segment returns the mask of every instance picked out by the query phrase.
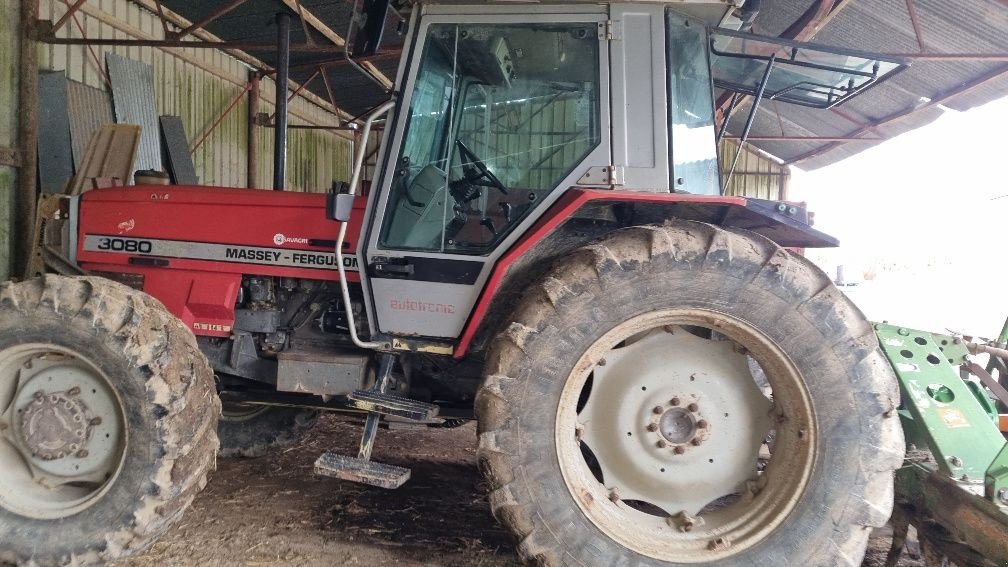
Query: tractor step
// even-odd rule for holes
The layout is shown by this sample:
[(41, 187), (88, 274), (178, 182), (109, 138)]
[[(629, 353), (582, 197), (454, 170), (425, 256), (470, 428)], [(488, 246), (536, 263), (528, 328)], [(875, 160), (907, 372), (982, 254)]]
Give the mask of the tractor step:
[(439, 406), (385, 393), (395, 362), (395, 353), (382, 353), (374, 389), (365, 391), (357, 390), (348, 396), (350, 407), (367, 411), (367, 417), (363, 430), (357, 457), (328, 452), (321, 455), (315, 463), (315, 472), (318, 474), (388, 489), (398, 488), (410, 478), (411, 469), (370, 461), (371, 455), (382, 414), (401, 417), (419, 421), (431, 420), (438, 414)]
[(372, 461), (354, 457), (327, 452), (321, 455), (315, 462), (315, 473), (336, 478), (370, 485), (382, 488), (393, 489), (400, 487), (410, 478), (411, 470), (407, 468)]
[(386, 415), (391, 415), (416, 421), (428, 421), (437, 417), (440, 409), (437, 405), (372, 390), (356, 390), (348, 396), (350, 407), (370, 412)]

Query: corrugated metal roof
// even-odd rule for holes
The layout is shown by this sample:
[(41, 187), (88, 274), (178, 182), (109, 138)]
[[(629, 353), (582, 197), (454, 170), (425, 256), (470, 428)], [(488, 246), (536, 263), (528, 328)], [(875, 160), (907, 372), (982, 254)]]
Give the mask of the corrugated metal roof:
[[(937, 119), (943, 111), (931, 101), (941, 100), (941, 106), (962, 111), (1008, 95), (1008, 61), (976, 60), (921, 60), (914, 60), (909, 69), (838, 108), (836, 112), (811, 111), (788, 105), (762, 104), (750, 136), (761, 138), (781, 136), (873, 138), (877, 141), (852, 141), (848, 142), (755, 140), (752, 144), (781, 159), (804, 169), (815, 169), (851, 156), (894, 136), (923, 126)], [(912, 0), (910, 4), (916, 13), (925, 52), (933, 54), (1008, 54), (1008, 6), (1000, 0)], [(857, 0), (834, 3), (841, 8), (811, 40), (816, 43), (886, 53), (916, 53), (920, 51), (906, 0)], [(813, 2), (809, 0), (765, 0), (754, 25), (754, 32), (777, 36), (790, 26)], [(735, 117), (728, 132), (740, 132), (745, 117)], [(990, 79), (973, 87), (982, 79)], [(748, 113), (748, 105), (740, 111)]]
[[(281, 0), (248, 0), (209, 24), (204, 29), (226, 41), (239, 41), (275, 45), (277, 40), (276, 14), (283, 12), (291, 15), (291, 44), (305, 44), (308, 37), (317, 46), (334, 48), (332, 52), (321, 53), (292, 52), (290, 56), (290, 79), (301, 84), (308, 81), (316, 70), (315, 64), (335, 62), (325, 69), (336, 105), (351, 115), (361, 114), (387, 97), (385, 89), (340, 60), (344, 57), (332, 38), (336, 35), (345, 40), (352, 12), (352, 3), (341, 0), (302, 0), (285, 2)], [(162, 5), (193, 22), (201, 21), (220, 8), (222, 3), (202, 0), (161, 0)], [(403, 38), (396, 33), (397, 17), (390, 13), (381, 48), (397, 52), (401, 47)], [(271, 68), (277, 65), (276, 51), (248, 50), (247, 52)], [(397, 57), (379, 59), (374, 65), (391, 79), (396, 72)], [(308, 84), (307, 89), (326, 100), (330, 100), (327, 89), (321, 77), (317, 77)], [(321, 30), (307, 18), (302, 20), (302, 14), (310, 14), (329, 29)], [(290, 8), (300, 5), (301, 14)]]
[[(911, 68), (833, 111), (818, 111), (785, 104), (761, 106), (751, 134), (753, 145), (787, 163), (794, 163), (804, 169), (813, 169), (844, 159), (891, 137), (928, 124), (942, 112), (932, 101), (941, 100), (941, 105), (961, 111), (1008, 95), (1008, 60), (916, 60)], [(810, 40), (827, 45), (888, 53), (918, 53), (919, 48), (906, 0), (764, 0), (753, 31), (777, 37), (791, 27), (814, 3), (833, 2), (828, 21)], [(912, 0), (926, 52), (937, 54), (975, 53), (1008, 54), (1008, 7), (1003, 0)], [(205, 28), (223, 39), (273, 44), (276, 40), (275, 13), (285, 11), (292, 15), (292, 42), (304, 42), (307, 34), (317, 44), (334, 46), (333, 35), (346, 36), (352, 7), (346, 0), (248, 0)], [(337, 63), (325, 69), (336, 105), (351, 115), (358, 115), (387, 97), (385, 90), (348, 65)], [(395, 16), (390, 16), (381, 48), (392, 56), (372, 62), (388, 77), (393, 79), (403, 39), (395, 33)], [(224, 3), (199, 0), (161, 0), (163, 5), (191, 21), (201, 21)], [(292, 79), (301, 83), (312, 77), (314, 63), (341, 58), (339, 53), (291, 53)], [(289, 7), (299, 6), (329, 29), (321, 31), (309, 20), (307, 33), (297, 12)], [(330, 99), (325, 83), (317, 77), (306, 88), (325, 99)], [(728, 132), (738, 134), (742, 127), (747, 106), (741, 106)], [(273, 51), (248, 52), (271, 67), (277, 62)], [(796, 138), (870, 138), (874, 141), (792, 140)]]

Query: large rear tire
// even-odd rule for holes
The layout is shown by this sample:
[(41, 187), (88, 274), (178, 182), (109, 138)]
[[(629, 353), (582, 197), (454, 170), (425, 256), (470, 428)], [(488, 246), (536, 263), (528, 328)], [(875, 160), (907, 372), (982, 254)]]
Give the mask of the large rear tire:
[(519, 538), (518, 552), (525, 562), (546, 565), (756, 565), (859, 566), (871, 528), (886, 523), (893, 503), (893, 470), (903, 462), (903, 439), (895, 409), (900, 400), (894, 375), (879, 350), (871, 325), (814, 265), (757, 235), (678, 220), (662, 227), (636, 227), (615, 233), (570, 255), (525, 294), (510, 323), (492, 344), (476, 406), (479, 423), (479, 462), (491, 485), (490, 502), (495, 516)]
[(101, 563), (142, 551), (178, 519), (204, 485), (215, 462), (217, 447), (216, 426), (220, 408), (212, 372), (190, 329), (144, 293), (102, 278), (47, 276), (23, 282), (0, 284), (0, 561), (46, 566)]

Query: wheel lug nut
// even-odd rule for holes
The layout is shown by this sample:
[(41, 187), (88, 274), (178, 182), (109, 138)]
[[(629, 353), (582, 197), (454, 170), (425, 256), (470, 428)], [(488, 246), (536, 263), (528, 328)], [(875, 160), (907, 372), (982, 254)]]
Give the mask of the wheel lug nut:
[(607, 360), (605, 358), (601, 358), (597, 363), (598, 366), (604, 366), (607, 364)]
[(673, 450), (674, 453), (680, 455), (684, 453), (685, 452), (685, 448), (681, 446), (675, 446)]
[(673, 397), (670, 401), (670, 405), (675, 406), (679, 406), (681, 402), (679, 398), (677, 397)]
[(708, 427), (708, 423), (704, 420), (699, 420), (696, 424), (698, 428), (702, 429), (706, 429)]
[(722, 551), (727, 549), (731, 547), (731, 542), (726, 538), (720, 537), (710, 541), (708, 545), (708, 549), (714, 551)]
[(655, 406), (652, 410), (653, 413), (655, 414), (659, 414), (663, 413), (664, 409), (660, 406)]
[(37, 401), (44, 401), (45, 396), (43, 391), (39, 390), (40, 391), (36, 391), (33, 395), (33, 398)]
[(691, 517), (686, 511), (682, 511), (677, 514), (667, 517), (666, 520), (667, 524), (683, 532), (690, 532), (698, 524), (703, 524), (703, 519)]
[(72, 388), (66, 393), (70, 396), (77, 396), (81, 393), (81, 389), (80, 388), (76, 386)]
[(620, 499), (618, 491), (615, 488), (610, 490), (608, 496), (609, 500), (615, 503), (620, 501)]
[(659, 448), (664, 448), (667, 446), (667, 442), (663, 440), (660, 440), (656, 442), (656, 446)]
[(88, 457), (89, 453), (89, 451), (85, 449), (81, 449), (83, 450), (78, 451), (75, 456), (78, 458), (84, 458)]
[(698, 405), (695, 403), (690, 403), (687, 407), (687, 409), (691, 412), (696, 412), (698, 409)]
[(90, 420), (89, 425), (93, 426), (97, 426), (102, 424), (102, 418), (100, 417), (95, 417)]
[(646, 428), (648, 432), (653, 432), (657, 431), (658, 427), (656, 424), (652, 423), (649, 423)]
[(694, 438), (689, 442), (694, 446), (699, 446), (702, 442), (702, 440), (698, 438)]

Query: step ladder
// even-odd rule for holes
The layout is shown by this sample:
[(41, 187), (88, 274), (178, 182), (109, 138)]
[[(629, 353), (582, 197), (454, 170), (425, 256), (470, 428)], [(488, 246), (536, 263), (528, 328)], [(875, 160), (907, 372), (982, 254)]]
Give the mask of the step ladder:
[(326, 452), (315, 461), (315, 470), (317, 474), (389, 489), (400, 488), (410, 477), (410, 469), (393, 465), (371, 461), (371, 455), (379, 424), (382, 415), (390, 415), (421, 422), (429, 421), (437, 417), (439, 409), (437, 405), (410, 399), (387, 393), (396, 355), (391, 353), (382, 353), (378, 373), (374, 387), (369, 390), (358, 390), (349, 395), (349, 406), (368, 412), (357, 457)]

